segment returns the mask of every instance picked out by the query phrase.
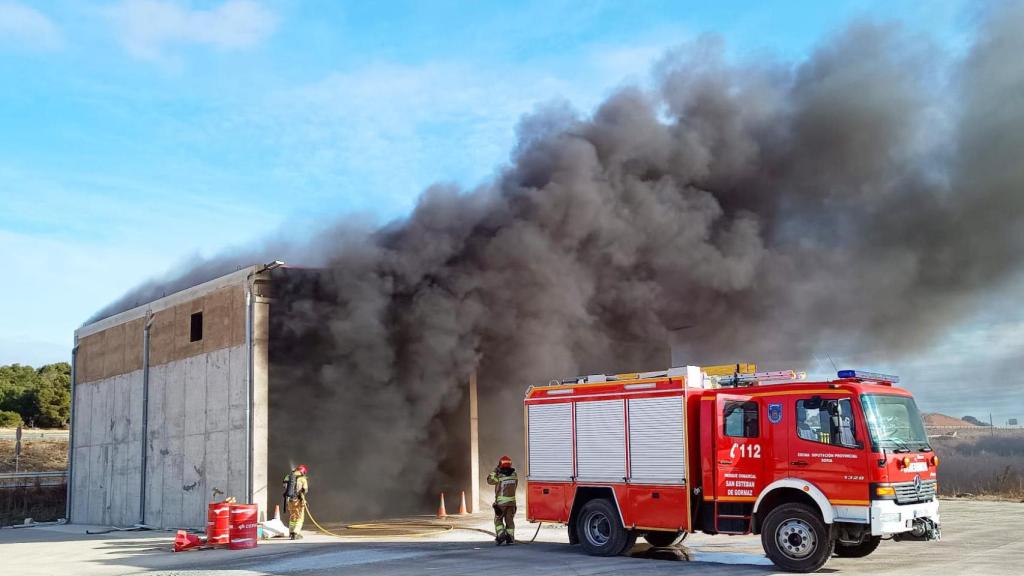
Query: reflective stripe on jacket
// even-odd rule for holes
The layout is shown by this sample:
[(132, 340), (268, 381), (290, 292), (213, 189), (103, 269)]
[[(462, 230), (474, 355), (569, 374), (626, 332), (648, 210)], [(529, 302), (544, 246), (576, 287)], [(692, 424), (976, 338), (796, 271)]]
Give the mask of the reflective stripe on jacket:
[(488, 484), (495, 486), (495, 504), (515, 504), (518, 480), (515, 469), (499, 469), (491, 472), (487, 478)]

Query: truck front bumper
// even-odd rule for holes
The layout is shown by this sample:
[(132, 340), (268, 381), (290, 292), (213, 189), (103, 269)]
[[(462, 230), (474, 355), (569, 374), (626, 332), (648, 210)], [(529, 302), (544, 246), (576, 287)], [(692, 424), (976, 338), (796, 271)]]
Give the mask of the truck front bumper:
[(900, 505), (891, 500), (877, 500), (871, 502), (870, 509), (871, 536), (901, 535), (908, 532), (925, 534), (926, 536), (912, 539), (937, 539), (940, 519), (937, 500), (921, 503)]

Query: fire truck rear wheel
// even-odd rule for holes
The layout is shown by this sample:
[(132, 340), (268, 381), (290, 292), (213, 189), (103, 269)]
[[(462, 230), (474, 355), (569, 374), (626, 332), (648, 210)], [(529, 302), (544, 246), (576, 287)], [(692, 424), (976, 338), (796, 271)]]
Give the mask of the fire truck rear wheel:
[(682, 542), (687, 537), (687, 532), (673, 532), (651, 531), (644, 535), (645, 540), (652, 546), (657, 547), (669, 547), (674, 546)]
[(806, 573), (816, 571), (825, 564), (833, 552), (834, 544), (827, 527), (816, 510), (805, 504), (799, 503), (787, 503), (774, 508), (765, 518), (761, 534), (763, 549), (775, 565), (786, 571)]
[(862, 543), (855, 545), (847, 545), (837, 542), (835, 549), (835, 555), (839, 557), (852, 558), (856, 558), (865, 557), (871, 554), (879, 545), (881, 541), (881, 536), (871, 536)]
[(576, 522), (577, 534), (581, 545), (588, 554), (598, 556), (616, 556), (625, 552), (628, 545), (635, 541), (620, 523), (619, 516), (612, 503), (605, 499), (594, 499), (586, 503), (583, 507)]

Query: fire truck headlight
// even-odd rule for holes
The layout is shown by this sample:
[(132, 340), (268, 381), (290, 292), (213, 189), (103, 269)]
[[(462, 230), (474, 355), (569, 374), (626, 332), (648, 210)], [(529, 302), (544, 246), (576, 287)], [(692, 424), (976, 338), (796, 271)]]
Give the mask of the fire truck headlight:
[(895, 498), (896, 494), (895, 488), (891, 486), (883, 485), (876, 485), (875, 488), (875, 492), (874, 494), (877, 499), (891, 499)]

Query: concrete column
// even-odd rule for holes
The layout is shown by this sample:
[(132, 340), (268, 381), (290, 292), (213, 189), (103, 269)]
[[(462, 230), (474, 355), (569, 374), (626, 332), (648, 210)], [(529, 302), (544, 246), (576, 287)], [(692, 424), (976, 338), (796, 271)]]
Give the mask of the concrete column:
[(480, 489), (479, 446), (479, 437), (478, 424), (479, 420), (478, 411), (477, 373), (475, 370), (470, 374), (469, 385), (470, 413), (470, 430), (471, 498), (469, 504), (469, 513), (475, 513), (479, 511)]
[(269, 444), (268, 399), (269, 355), (269, 314), (270, 300), (259, 295), (254, 302), (253, 319), (252, 366), (253, 373), (251, 409), (252, 443), (252, 503), (257, 504), (260, 511), (267, 511), (268, 503), (268, 448)]
[(152, 311), (147, 311), (145, 323), (143, 329), (142, 389), (141, 427), (140, 442), (141, 446), (140, 455), (140, 484), (139, 523), (145, 525), (147, 521), (146, 516), (146, 503), (148, 480), (148, 463), (149, 413), (150, 369), (151, 330), (154, 318)]

